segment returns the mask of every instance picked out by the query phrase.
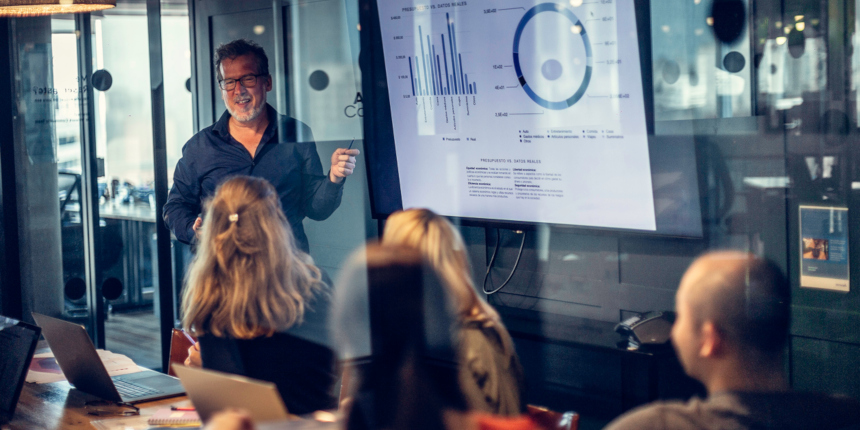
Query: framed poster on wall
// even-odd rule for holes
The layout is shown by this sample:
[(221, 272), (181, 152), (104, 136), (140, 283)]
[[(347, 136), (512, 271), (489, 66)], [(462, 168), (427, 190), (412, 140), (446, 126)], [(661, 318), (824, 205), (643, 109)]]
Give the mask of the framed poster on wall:
[(800, 263), (800, 287), (846, 292), (850, 291), (848, 244), (848, 209), (842, 207), (800, 206), (800, 238), (801, 242)]

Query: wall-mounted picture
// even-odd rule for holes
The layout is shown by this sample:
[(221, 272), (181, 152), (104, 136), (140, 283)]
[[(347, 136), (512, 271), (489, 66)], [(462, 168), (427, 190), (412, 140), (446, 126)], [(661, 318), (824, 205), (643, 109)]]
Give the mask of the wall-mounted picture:
[(848, 225), (848, 209), (843, 207), (799, 206), (800, 226), (799, 224), (800, 250), (800, 287), (845, 292), (850, 291), (849, 270)]

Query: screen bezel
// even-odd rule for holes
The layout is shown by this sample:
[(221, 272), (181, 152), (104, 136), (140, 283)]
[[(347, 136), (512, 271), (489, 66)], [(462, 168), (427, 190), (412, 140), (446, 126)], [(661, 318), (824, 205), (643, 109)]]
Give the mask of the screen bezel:
[[(365, 155), (371, 215), (374, 219), (383, 220), (396, 211), (403, 208), (396, 154), (386, 71), (385, 67), (377, 0), (359, 0), (361, 35), (361, 54), (359, 60), (362, 76), (362, 91), (364, 107)], [(639, 50), (646, 128), (650, 148), (655, 128), (651, 40), (650, 0), (633, 0), (639, 44)], [(612, 232), (676, 238), (699, 239), (704, 238), (704, 229), (700, 220), (698, 234), (681, 234), (647, 230), (527, 221), (448, 216), (463, 225), (525, 230), (531, 230), (540, 224), (559, 228), (587, 232)], [(698, 172), (696, 168), (695, 180), (699, 181)], [(379, 187), (384, 182), (388, 187)], [(702, 212), (699, 205), (699, 218)], [(653, 167), (653, 155), (650, 160)]]

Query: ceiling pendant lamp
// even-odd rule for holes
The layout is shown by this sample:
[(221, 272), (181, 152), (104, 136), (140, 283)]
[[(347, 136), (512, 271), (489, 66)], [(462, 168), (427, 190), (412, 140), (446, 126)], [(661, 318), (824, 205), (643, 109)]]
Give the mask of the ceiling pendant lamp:
[(56, 14), (63, 14), (89, 12), (107, 9), (116, 7), (116, 0), (0, 0), (0, 17), (17, 17), (40, 16)]

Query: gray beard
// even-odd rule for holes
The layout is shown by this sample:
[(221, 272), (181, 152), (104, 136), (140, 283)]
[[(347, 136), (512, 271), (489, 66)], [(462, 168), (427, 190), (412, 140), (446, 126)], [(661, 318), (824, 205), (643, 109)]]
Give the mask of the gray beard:
[(238, 113), (233, 111), (228, 104), (227, 108), (228, 112), (239, 122), (247, 122), (252, 121), (258, 118), (260, 114), (264, 111), (265, 104), (261, 104), (258, 108), (254, 109), (247, 113), (243, 114)]

